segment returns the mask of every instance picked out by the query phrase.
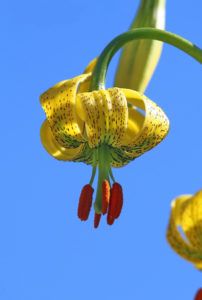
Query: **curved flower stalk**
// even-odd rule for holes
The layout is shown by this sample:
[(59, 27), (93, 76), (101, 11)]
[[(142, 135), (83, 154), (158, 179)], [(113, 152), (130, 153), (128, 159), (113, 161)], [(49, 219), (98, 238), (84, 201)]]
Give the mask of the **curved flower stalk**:
[(105, 85), (104, 86), (105, 81), (106, 73), (111, 60), (118, 50), (126, 44), (134, 40), (155, 40), (164, 42), (177, 48), (181, 50), (186, 53), (200, 63), (202, 63), (202, 49), (198, 47), (194, 44), (180, 36), (163, 30), (151, 28), (138, 28), (136, 29), (130, 30), (124, 33), (119, 35), (112, 40), (104, 49), (99, 57), (97, 62), (93, 73), (91, 85), (92, 89), (104, 89)]
[[(162, 50), (162, 42), (157, 41), (153, 40), (139, 40), (131, 42), (124, 47), (121, 55), (117, 69), (115, 80), (115, 86), (128, 88), (136, 90), (144, 93), (153, 74), (159, 61)], [(165, 29), (165, 0), (141, 0), (139, 8), (136, 16), (129, 30), (133, 29), (148, 27), (161, 29)]]
[(172, 203), (172, 208), (171, 212), (170, 219), (167, 231), (167, 239), (172, 248), (182, 257), (189, 261), (193, 263), (197, 269), (202, 270), (202, 189), (194, 195), (182, 195), (175, 199)]
[(85, 70), (88, 72), (74, 78), (60, 82), (41, 95), (41, 104), (46, 114), (47, 119), (44, 122), (41, 129), (41, 139), (44, 146), (50, 155), (60, 160), (82, 162), (92, 165), (92, 175), (89, 184), (85, 185), (80, 196), (78, 211), (78, 215), (81, 220), (87, 220), (92, 204), (93, 190), (92, 185), (94, 180), (96, 169), (99, 169), (97, 193), (94, 205), (95, 215), (94, 226), (98, 227), (101, 214), (107, 214), (107, 223), (110, 225), (119, 217), (123, 203), (122, 187), (115, 180), (111, 168), (114, 167), (122, 167), (154, 147), (162, 141), (168, 133), (169, 127), (169, 122), (165, 114), (156, 104), (140, 93), (129, 89), (111, 88), (104, 90), (99, 90), (89, 91), (89, 84), (91, 77), (90, 70), (94, 67), (95, 61)]

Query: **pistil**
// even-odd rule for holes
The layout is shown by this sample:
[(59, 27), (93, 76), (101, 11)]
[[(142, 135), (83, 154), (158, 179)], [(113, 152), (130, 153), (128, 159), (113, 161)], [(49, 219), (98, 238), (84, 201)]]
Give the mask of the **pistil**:
[[(102, 214), (102, 208), (104, 212), (106, 209), (106, 202), (103, 207), (102, 199), (103, 201), (103, 183), (106, 187), (107, 183), (106, 183), (107, 181), (109, 186), (109, 180), (110, 160), (110, 151), (107, 145), (103, 144), (99, 147), (98, 152), (98, 170), (99, 168), (98, 182), (96, 198), (94, 205), (95, 212), (98, 214)], [(106, 197), (107, 195), (107, 189), (106, 191)], [(106, 201), (108, 199), (104, 197)]]
[(94, 228), (97, 228), (99, 225), (101, 217), (101, 214), (99, 214), (95, 213), (94, 218)]

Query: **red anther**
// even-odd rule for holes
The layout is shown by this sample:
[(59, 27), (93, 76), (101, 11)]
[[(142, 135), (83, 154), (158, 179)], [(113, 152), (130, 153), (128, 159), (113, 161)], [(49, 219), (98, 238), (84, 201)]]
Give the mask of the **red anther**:
[(202, 288), (200, 288), (195, 296), (194, 300), (202, 300)]
[(94, 228), (97, 228), (99, 225), (101, 217), (101, 214), (95, 213), (94, 218)]
[(110, 185), (108, 181), (106, 180), (104, 180), (102, 184), (102, 213), (103, 215), (107, 213), (108, 205), (109, 205), (110, 195)]
[[(115, 205), (114, 218), (117, 219), (120, 215), (123, 205), (123, 194), (121, 185), (118, 183), (114, 183), (112, 189), (112, 201), (116, 202), (115, 203)], [(114, 199), (116, 200), (113, 200)]]
[(108, 214), (107, 217), (107, 224), (109, 225), (113, 225), (115, 219)]
[(88, 218), (92, 204), (92, 197), (94, 190), (91, 186), (92, 185), (88, 184), (83, 187), (83, 188), (80, 195), (78, 207), (78, 216), (81, 220), (82, 221), (86, 221)]
[(121, 185), (117, 183), (114, 183), (111, 190), (109, 206), (107, 219), (107, 223), (110, 225), (113, 224), (112, 220), (117, 219), (120, 215), (122, 209), (123, 203), (123, 194)]

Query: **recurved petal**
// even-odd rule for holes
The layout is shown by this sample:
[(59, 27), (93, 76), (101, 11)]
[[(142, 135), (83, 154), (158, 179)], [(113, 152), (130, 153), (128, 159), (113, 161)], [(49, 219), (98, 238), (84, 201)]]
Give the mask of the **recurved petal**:
[(120, 147), (120, 142), (125, 133), (127, 127), (128, 113), (127, 103), (126, 98), (124, 94), (121, 89), (115, 88), (111, 88), (111, 89), (78, 94), (76, 103), (77, 115), (81, 117), (82, 120), (85, 124), (86, 134), (88, 142), (91, 148), (97, 147), (101, 143), (105, 143), (111, 146), (116, 147)]
[(77, 95), (77, 103), (76, 107), (78, 116), (81, 118), (85, 125), (85, 133), (90, 147), (93, 148), (99, 145), (101, 141), (101, 137), (100, 114), (96, 100), (93, 92), (88, 92), (86, 93), (81, 93)]
[(83, 72), (84, 73), (92, 73), (96, 65), (98, 58), (97, 57), (92, 60), (90, 62), (87, 66)]
[(135, 91), (126, 89), (122, 89), (126, 97), (128, 102), (134, 107), (130, 108), (129, 115), (128, 127), (122, 141), (122, 148), (126, 153), (129, 156), (133, 159), (139, 156), (153, 148), (163, 140), (167, 134), (169, 130), (169, 121), (167, 117), (163, 111), (156, 104), (150, 100), (145, 96)]
[(91, 82), (92, 74), (93, 71), (95, 67), (97, 62), (97, 58), (94, 58), (88, 65), (85, 69), (83, 73), (87, 74), (91, 74), (90, 75), (87, 79), (88, 80), (86, 80), (80, 84), (78, 91), (78, 93), (86, 92), (90, 91)]
[(198, 249), (201, 253), (202, 255), (202, 191), (200, 191), (194, 195), (187, 200), (187, 204), (182, 213), (181, 218), (181, 224), (180, 224), (185, 233), (185, 234), (192, 245)]
[(172, 248), (181, 256), (187, 260), (193, 263), (196, 267), (196, 268), (201, 269), (202, 263), (202, 252), (192, 244), (190, 242), (187, 238), (183, 236), (179, 230), (180, 226), (183, 231), (182, 225), (182, 221), (183, 215), (189, 204), (191, 197), (190, 195), (183, 195), (175, 199), (172, 204), (172, 208), (167, 232), (167, 239)]
[(202, 261), (198, 263), (195, 263), (195, 267), (199, 270), (202, 271)]
[(125, 96), (121, 89), (115, 88), (111, 88), (107, 90), (94, 91), (93, 94), (97, 105), (97, 109), (99, 113), (99, 117), (98, 122), (100, 130), (101, 142), (116, 147), (120, 146), (120, 142), (126, 130), (127, 126), (128, 114), (127, 101)]
[(125, 95), (122, 89), (114, 87), (107, 90), (110, 96), (111, 102), (111, 108), (108, 113), (109, 113), (109, 139), (108, 143), (114, 147), (120, 147), (122, 144), (122, 140), (125, 134), (127, 128), (128, 118), (128, 113), (127, 100)]
[(59, 160), (67, 161), (71, 161), (78, 160), (83, 154), (84, 148), (85, 148), (84, 144), (79, 145), (77, 148), (65, 148), (60, 145), (55, 139), (50, 128), (49, 124), (47, 120), (45, 120), (42, 125), (40, 133), (41, 139), (41, 141), (44, 147), (49, 154), (55, 158)]
[(122, 167), (126, 165), (133, 160), (133, 158), (127, 154), (127, 152), (120, 147), (118, 148), (114, 148), (114, 146), (111, 150), (111, 166), (115, 168), (117, 168)]
[(145, 116), (143, 115), (137, 110), (133, 107), (129, 107), (128, 112), (128, 121), (127, 128), (124, 135), (122, 140), (122, 144), (123, 146), (130, 145), (131, 141), (134, 140), (135, 137), (137, 137), (141, 130), (145, 119)]
[(90, 74), (83, 74), (72, 79), (63, 81), (58, 83), (54, 86), (41, 95), (40, 100), (41, 100), (41, 104), (45, 112), (53, 134), (56, 140), (61, 146), (69, 148), (71, 147), (74, 148), (79, 146), (80, 142), (84, 142), (84, 138), (82, 134), (84, 124), (77, 116), (75, 107), (77, 90), (80, 84), (89, 78)]

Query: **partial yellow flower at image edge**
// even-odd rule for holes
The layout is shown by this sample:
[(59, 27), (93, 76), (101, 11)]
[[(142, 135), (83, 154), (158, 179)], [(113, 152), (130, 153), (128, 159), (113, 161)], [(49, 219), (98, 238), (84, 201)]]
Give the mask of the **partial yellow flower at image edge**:
[(171, 213), (168, 227), (167, 232), (167, 239), (172, 248), (176, 252), (182, 257), (188, 261), (194, 264), (197, 269), (202, 270), (202, 189), (193, 195), (182, 195), (176, 198), (172, 203)]

